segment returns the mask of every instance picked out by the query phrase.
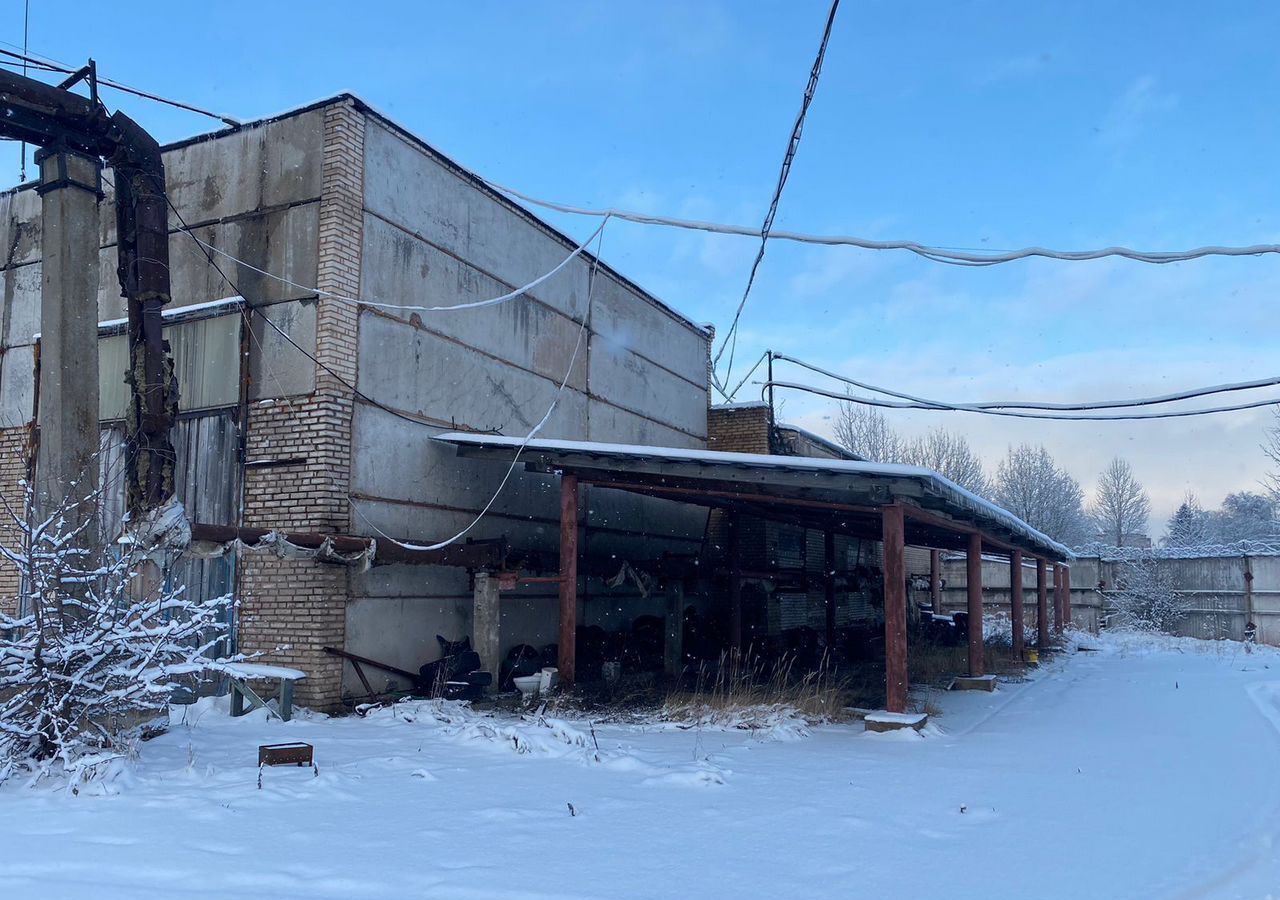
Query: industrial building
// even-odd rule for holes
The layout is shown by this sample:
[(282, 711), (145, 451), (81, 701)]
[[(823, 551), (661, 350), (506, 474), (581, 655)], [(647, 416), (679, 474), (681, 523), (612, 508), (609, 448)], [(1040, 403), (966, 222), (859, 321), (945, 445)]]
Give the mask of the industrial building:
[[(642, 616), (664, 621), (666, 668), (679, 669), (685, 610), (722, 621), (733, 647), (805, 626), (831, 633), (859, 622), (885, 623), (887, 655), (905, 654), (906, 576), (938, 577), (937, 552), (904, 556), (904, 545), (1024, 554), (1041, 560), (1040, 621), (1044, 622), (1044, 567), (1070, 559), (1064, 548), (933, 474), (861, 464), (819, 437), (774, 423), (768, 406), (711, 408), (708, 372), (712, 331), (682, 315), (359, 99), (345, 94), (277, 117), (200, 136), (164, 148), (170, 220), (171, 302), (165, 320), (179, 386), (177, 489), (193, 525), (197, 551), (172, 573), (202, 595), (235, 592), (234, 647), (306, 672), (298, 701), (322, 710), (406, 684), (395, 673), (372, 680), (349, 656), (372, 658), (409, 673), (439, 655), (438, 639), (471, 638), (490, 669), (512, 644), (558, 645), (563, 672), (572, 679), (577, 628), (625, 629)], [(39, 196), (26, 184), (0, 196), (5, 257), (0, 390), (0, 491), (15, 499), (30, 468), (38, 403), (42, 234)], [(98, 305), (102, 472), (108, 485), (119, 466), (127, 365), (111, 218), (102, 216)], [(906, 672), (890, 668), (890, 708), (905, 698)], [(553, 273), (510, 302), (484, 304)], [(121, 488), (107, 510), (109, 522), (124, 508)], [(10, 600), (19, 590), (10, 572), (0, 590)], [(113, 201), (108, 168), (102, 204)]]

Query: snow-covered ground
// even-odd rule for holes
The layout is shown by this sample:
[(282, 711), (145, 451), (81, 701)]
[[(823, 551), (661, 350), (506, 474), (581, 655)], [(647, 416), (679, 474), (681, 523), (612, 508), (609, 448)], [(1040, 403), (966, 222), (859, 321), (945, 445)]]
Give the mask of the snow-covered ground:
[[(803, 728), (788, 719), (757, 732), (629, 726), (542, 722), (486, 719), (456, 704), (404, 703), (366, 718), (266, 720), (262, 711), (234, 721), (213, 705), (191, 709), (190, 723), (144, 745), (137, 764), (100, 796), (9, 786), (0, 791), (0, 897), (83, 898), (473, 898), (687, 897), (1280, 898), (1280, 652), (1243, 653), (1238, 644), (1113, 637), (1092, 643), (1101, 649), (1061, 657), (1027, 683), (1003, 684), (995, 694), (931, 695), (928, 700), (943, 711), (926, 733), (864, 734), (859, 724)], [(258, 789), (257, 745), (288, 740), (313, 742), (320, 771), (268, 768)]]

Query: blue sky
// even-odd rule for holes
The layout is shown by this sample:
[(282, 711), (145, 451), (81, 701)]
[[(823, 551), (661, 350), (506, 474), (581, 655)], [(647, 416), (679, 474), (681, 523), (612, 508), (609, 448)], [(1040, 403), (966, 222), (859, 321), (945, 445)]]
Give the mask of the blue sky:
[[(1194, 2), (870, 4), (845, 1), (776, 227), (1002, 250), (1032, 244), (1074, 248), (1120, 243), (1151, 250), (1214, 243), (1280, 242), (1280, 121), (1273, 108), (1280, 90), (1280, 6), (1241, 2), (1212, 11)], [(469, 168), (536, 195), (583, 205), (610, 205), (753, 225), (762, 218), (825, 16), (826, 2), (383, 3), (355, 17), (348, 3), (123, 4), (109, 13), (98, 3), (33, 4), (31, 49), (71, 63), (94, 55), (104, 75), (249, 120), (341, 91), (352, 90)], [(749, 362), (770, 346), (877, 383), (954, 400), (1128, 396), (1271, 375), (1277, 366), (1276, 296), (1280, 258), (1250, 258), (1150, 267), (1132, 263), (1021, 263), (989, 269), (951, 268), (897, 254), (772, 243), (744, 318), (738, 356)], [(1088, 489), (1112, 454), (1128, 457), (1151, 492), (1160, 523), (1188, 488), (1214, 504), (1229, 490), (1254, 488), (1266, 467), (1259, 445), (1270, 413), (1254, 412), (1152, 424), (1028, 423), (950, 414), (889, 414), (908, 433), (942, 424), (965, 433), (993, 464), (1011, 442), (1043, 442)], [(603, 254), (615, 266), (696, 319), (727, 326), (756, 248), (747, 240), (611, 223)], [(138, 100), (108, 95), (165, 141), (211, 129), (210, 121)], [(783, 416), (818, 430), (828, 428), (829, 403), (788, 395)], [(21, 44), (21, 2), (7, 2), (0, 39)], [(595, 223), (556, 215), (551, 221), (577, 237), (589, 235)]]

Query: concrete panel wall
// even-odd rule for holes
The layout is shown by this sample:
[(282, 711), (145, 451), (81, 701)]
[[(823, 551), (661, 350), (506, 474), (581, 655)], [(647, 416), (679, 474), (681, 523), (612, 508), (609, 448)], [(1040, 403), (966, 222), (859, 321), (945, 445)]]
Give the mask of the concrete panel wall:
[[(169, 197), (198, 237), (224, 251), (302, 286), (290, 286), (219, 256), (214, 257), (254, 306), (314, 297), (318, 240), (318, 202), (321, 192), (322, 110), (315, 110), (208, 140), (199, 140), (165, 149), (164, 157)], [(0, 194), (0, 248), (4, 291), (0, 330), (0, 354), (17, 356), (0, 364), (0, 396), (4, 416), (26, 421), (32, 416), (33, 388), (26, 362), (40, 319), (40, 199), (32, 188)], [(170, 225), (171, 309), (236, 296), (172, 215)], [(117, 259), (114, 203), (114, 171), (104, 171), (99, 260), (99, 319), (120, 319), (125, 313), (116, 272)], [(292, 376), (284, 389), (304, 393), (311, 389), (311, 381)], [(299, 343), (314, 351), (314, 333), (302, 328)], [(258, 382), (257, 396), (279, 396), (279, 390), (261, 386), (270, 380)], [(261, 366), (257, 345), (251, 348), (251, 365)]]
[[(580, 257), (528, 294), (499, 306), (451, 312), (365, 311), (359, 321), (358, 383), (363, 393), (428, 425), (410, 422), (362, 402), (357, 403), (353, 426), (352, 494), (357, 523), (416, 540), (441, 540), (469, 525), (494, 493), (505, 472), (502, 465), (457, 459), (451, 449), (433, 444), (428, 437), (445, 429), (469, 428), (522, 436), (542, 419), (566, 374), (587, 308), (588, 262)], [(551, 231), (478, 187), (475, 182), (375, 118), (367, 120), (361, 298), (399, 306), (450, 306), (495, 297), (555, 269), (574, 248)], [(706, 446), (706, 337), (699, 330), (603, 269), (592, 291), (591, 313), (577, 362), (541, 436), (694, 447)], [(434, 657), (434, 633), (454, 639), (470, 631), (470, 586), (453, 575), (396, 569), (353, 577), (353, 590), (362, 598), (349, 609), (348, 631), (354, 652), (400, 655), (407, 669)], [(690, 553), (702, 541), (706, 511), (597, 489), (584, 490), (586, 553), (651, 558), (667, 551)], [(517, 545), (554, 553), (558, 545), (558, 479), (529, 475), (520, 468), (469, 537), (507, 537)], [(556, 599), (546, 586), (502, 594), (502, 650), (516, 643), (545, 644), (556, 640)], [(620, 626), (642, 613), (662, 614), (662, 598), (645, 599), (584, 584), (580, 623)]]

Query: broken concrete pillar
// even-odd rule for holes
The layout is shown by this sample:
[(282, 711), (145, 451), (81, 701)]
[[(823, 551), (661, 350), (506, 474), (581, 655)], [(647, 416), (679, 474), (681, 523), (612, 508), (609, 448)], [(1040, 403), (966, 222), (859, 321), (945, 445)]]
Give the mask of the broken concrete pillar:
[(93, 502), (87, 499), (97, 490), (98, 478), (99, 423), (98, 312), (100, 160), (63, 149), (46, 148), (38, 153), (43, 236), (37, 484), (38, 502), (43, 510), (54, 509), (65, 502), (75, 502), (74, 524), (91, 523), (80, 545), (91, 548), (97, 541)]

